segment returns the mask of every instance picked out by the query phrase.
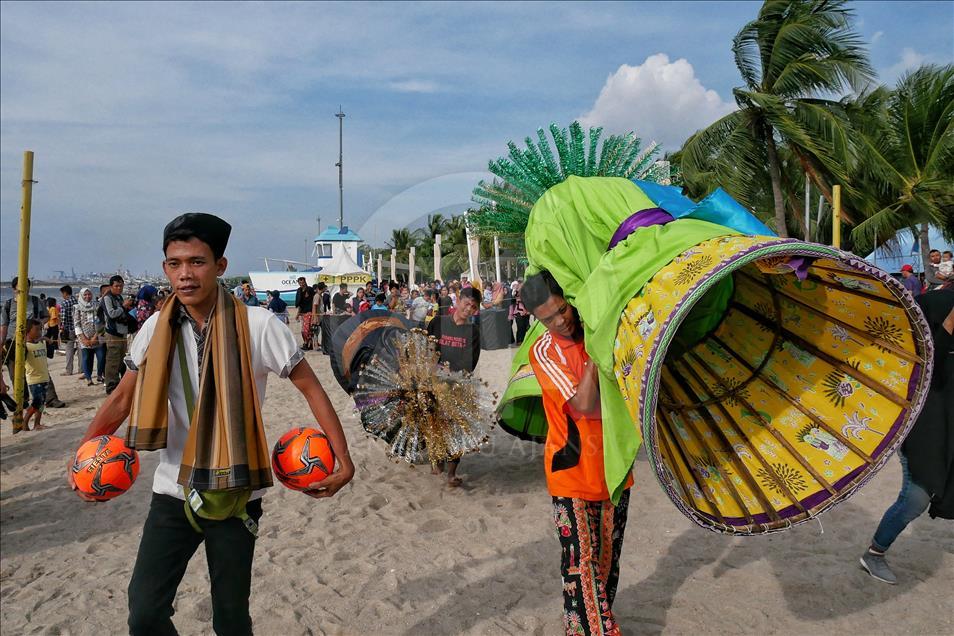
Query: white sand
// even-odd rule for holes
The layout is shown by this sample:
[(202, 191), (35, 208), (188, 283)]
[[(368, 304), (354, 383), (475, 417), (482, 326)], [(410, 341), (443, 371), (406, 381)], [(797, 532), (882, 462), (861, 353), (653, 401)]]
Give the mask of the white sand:
[[(562, 631), (559, 550), (543, 476), (541, 446), (522, 442), (498, 430), (484, 453), (463, 459), (464, 489), (449, 489), (425, 470), (387, 461), (381, 443), (363, 435), (349, 399), (334, 382), (327, 357), (310, 352), (307, 357), (338, 408), (358, 467), (355, 480), (332, 500), (317, 501), (277, 485), (267, 496), (255, 561), (251, 612), (258, 634), (558, 634)], [(768, 538), (726, 538), (695, 527), (665, 498), (642, 456), (638, 461), (615, 610), (625, 633), (954, 634), (954, 523), (921, 517), (899, 538), (889, 556), (901, 584), (892, 587), (875, 581), (861, 570), (857, 560), (901, 483), (898, 463), (893, 462), (857, 496), (821, 518), (823, 526), (814, 522)], [(59, 356), (52, 365), (56, 385), (68, 408), (48, 411), (43, 421), (55, 430), (11, 436), (9, 420), (2, 423), (0, 465), (0, 618), (3, 634), (124, 634), (127, 588), (149, 500), (156, 453), (142, 453), (142, 474), (130, 492), (107, 504), (85, 504), (65, 487), (65, 462), (104, 396), (101, 389), (59, 375), (64, 360)], [(180, 586), (174, 621), (182, 634), (212, 633), (207, 566), (200, 548)], [(271, 443), (290, 427), (310, 423), (305, 402), (289, 382), (272, 377), (264, 410)], [(510, 351), (483, 352), (478, 372), (499, 390), (507, 379)]]

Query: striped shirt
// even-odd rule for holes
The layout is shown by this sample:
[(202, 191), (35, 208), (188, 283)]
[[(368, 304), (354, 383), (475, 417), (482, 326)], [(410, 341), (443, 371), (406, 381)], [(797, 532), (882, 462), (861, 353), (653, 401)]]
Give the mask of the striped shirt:
[(603, 453), (602, 419), (599, 413), (585, 415), (575, 410), (568, 402), (576, 395), (588, 356), (583, 343), (557, 336), (547, 331), (535, 342), (530, 351), (530, 363), (542, 390), (543, 403), (548, 423), (548, 430), (545, 445), (545, 467), (548, 489), (551, 495), (594, 501), (610, 499), (605, 479)]

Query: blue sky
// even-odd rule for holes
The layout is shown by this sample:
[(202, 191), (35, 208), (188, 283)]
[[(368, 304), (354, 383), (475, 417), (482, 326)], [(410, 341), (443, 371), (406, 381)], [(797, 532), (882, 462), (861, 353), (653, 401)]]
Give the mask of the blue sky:
[[(15, 275), (22, 150), (36, 152), (31, 271), (42, 277), (56, 269), (160, 271), (162, 226), (182, 211), (211, 211), (233, 222), (229, 274), (259, 269), (262, 256), (304, 259), (321, 217), (322, 227), (337, 222), (337, 107), (345, 110), (345, 220), (375, 246), (383, 245), (393, 227), (416, 226), (430, 211), (463, 206), (490, 159), (505, 153), (507, 140), (519, 140), (552, 121), (566, 125), (576, 117), (618, 133), (629, 130), (674, 150), (687, 135), (731, 109), (731, 89), (740, 83), (730, 52), (731, 38), (760, 6), (749, 2), (531, 4), (103, 3), (1, 3), (0, 13), (0, 279)], [(858, 2), (856, 23), (883, 83), (924, 62), (949, 63), (954, 59), (954, 2)]]

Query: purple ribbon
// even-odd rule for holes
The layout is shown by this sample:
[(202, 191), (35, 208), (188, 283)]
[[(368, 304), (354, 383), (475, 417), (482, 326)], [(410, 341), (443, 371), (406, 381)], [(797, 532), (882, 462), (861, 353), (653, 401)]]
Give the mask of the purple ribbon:
[(807, 279), (808, 274), (808, 270), (814, 259), (806, 257), (791, 257), (784, 263), (781, 265), (791, 268), (795, 273), (799, 281), (803, 281)]
[(638, 211), (630, 216), (621, 223), (612, 237), (607, 250), (613, 249), (616, 245), (627, 237), (637, 229), (643, 227), (666, 224), (674, 220), (672, 216), (664, 210), (658, 207), (654, 207)]

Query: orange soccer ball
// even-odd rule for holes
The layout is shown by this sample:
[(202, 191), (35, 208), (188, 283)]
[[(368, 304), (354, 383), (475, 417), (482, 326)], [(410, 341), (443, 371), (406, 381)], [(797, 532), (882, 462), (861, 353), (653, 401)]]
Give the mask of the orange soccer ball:
[(322, 431), (312, 428), (298, 427), (287, 432), (275, 445), (272, 454), (272, 466), (275, 474), (280, 482), (287, 487), (294, 490), (303, 490), (312, 484), (322, 480), (333, 471), (335, 459), (332, 449), (327, 437)]
[(125, 492), (131, 487), (139, 473), (139, 459), (136, 451), (127, 447), (122, 438), (109, 435), (103, 435), (85, 442), (77, 451), (71, 470), (78, 491), (99, 501), (109, 500)]

